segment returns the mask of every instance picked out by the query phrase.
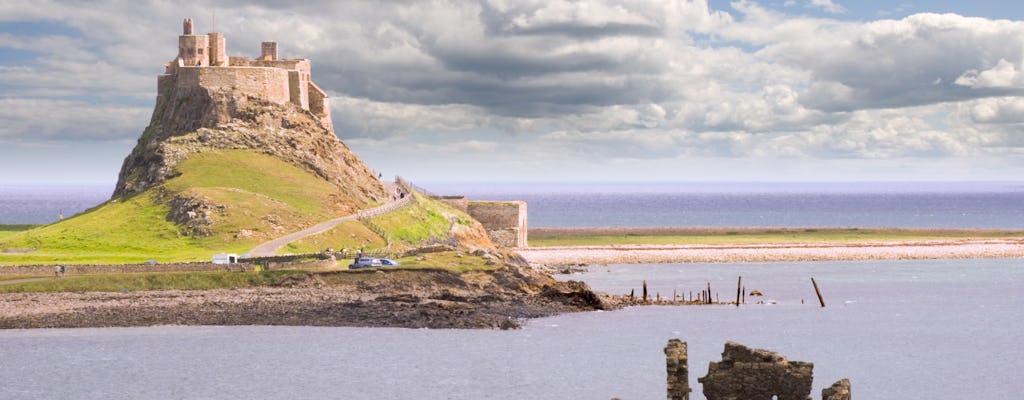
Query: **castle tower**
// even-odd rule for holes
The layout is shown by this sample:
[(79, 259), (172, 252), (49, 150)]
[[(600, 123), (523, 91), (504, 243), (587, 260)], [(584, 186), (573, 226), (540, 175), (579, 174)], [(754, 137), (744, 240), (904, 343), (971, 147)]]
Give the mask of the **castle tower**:
[(183, 34), (179, 36), (179, 50), (178, 57), (182, 62), (183, 66), (209, 66), (209, 36), (205, 35), (194, 35), (193, 22), (191, 18), (186, 18), (183, 24)]
[(269, 61), (273, 61), (278, 59), (278, 52), (277, 43), (272, 41), (261, 42), (261, 53), (260, 60)]
[(228, 57), (226, 51), (226, 43), (224, 35), (222, 33), (212, 32), (207, 35), (209, 39), (209, 66), (228, 66)]

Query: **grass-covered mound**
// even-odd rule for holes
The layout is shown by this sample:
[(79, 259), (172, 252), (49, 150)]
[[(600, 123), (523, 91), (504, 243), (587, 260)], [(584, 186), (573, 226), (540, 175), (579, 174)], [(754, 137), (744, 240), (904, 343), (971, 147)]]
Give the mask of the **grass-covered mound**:
[[(53, 224), (0, 236), (0, 249), (36, 249), (30, 252), (0, 253), (0, 264), (107, 263), (139, 263), (151, 259), (160, 262), (209, 260), (212, 253), (225, 252), (244, 253), (263, 241), (365, 207), (340, 195), (337, 187), (307, 171), (273, 157), (246, 150), (218, 150), (193, 155), (176, 166), (175, 176), (160, 186), (132, 196), (113, 199), (78, 215)], [(192, 198), (193, 214), (199, 213), (206, 233), (201, 234), (169, 219), (172, 214), (188, 216), (190, 210), (173, 210), (172, 205)]]

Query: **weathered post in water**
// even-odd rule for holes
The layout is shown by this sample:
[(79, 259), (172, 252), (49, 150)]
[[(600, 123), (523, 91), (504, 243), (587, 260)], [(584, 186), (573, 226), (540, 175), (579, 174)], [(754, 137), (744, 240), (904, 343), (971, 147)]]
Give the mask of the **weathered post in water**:
[(646, 280), (643, 280), (642, 287), (642, 301), (646, 303), (648, 299), (648, 292)]
[(741, 303), (741, 298), (742, 288), (741, 284), (742, 282), (742, 278), (740, 275), (738, 278), (736, 297), (736, 306), (739, 307)]
[(822, 296), (818, 286), (815, 280), (812, 276), (811, 280), (819, 301), (820, 305), (824, 308), (825, 304)]
[(708, 280), (707, 285), (707, 297), (706, 295), (707, 304), (711, 304), (711, 292), (712, 294), (710, 283)]

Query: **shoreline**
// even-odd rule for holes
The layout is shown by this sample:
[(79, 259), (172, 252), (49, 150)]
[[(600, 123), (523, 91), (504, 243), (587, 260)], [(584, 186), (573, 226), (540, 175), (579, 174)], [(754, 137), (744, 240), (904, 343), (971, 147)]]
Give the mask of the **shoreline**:
[(1007, 258), (1024, 257), (1024, 238), (1009, 238), (1005, 239), (975, 239), (825, 243), (793, 243), (726, 245), (631, 245), (535, 247), (515, 249), (532, 265), (557, 266), (587, 264), (654, 263), (733, 263), (756, 262), (839, 261), (874, 260), (993, 258)]
[(559, 282), (547, 275), (529, 268), (506, 267), (494, 271), (462, 273), (440, 270), (384, 270), (352, 272), (324, 272), (293, 279), (276, 286), (248, 288), (197, 290), (158, 290), (107, 292), (37, 292), (0, 294), (0, 329), (123, 327), (166, 325), (261, 325), (391, 327), (448, 329), (515, 329), (522, 320), (564, 313), (614, 308), (621, 305), (621, 299), (592, 292), (586, 285), (578, 282)]

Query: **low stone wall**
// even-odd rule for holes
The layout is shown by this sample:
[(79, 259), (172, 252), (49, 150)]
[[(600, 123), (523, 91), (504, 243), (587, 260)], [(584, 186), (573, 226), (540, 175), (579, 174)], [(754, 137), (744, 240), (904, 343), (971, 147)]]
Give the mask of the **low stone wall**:
[[(215, 264), (210, 262), (173, 263), (149, 265), (145, 264), (88, 265), (66, 265), (65, 275), (141, 273), (188, 272), (219, 271), (252, 271), (258, 264), (263, 270), (304, 269), (313, 269), (330, 268), (336, 266), (336, 261), (331, 258), (320, 259), (315, 261), (295, 261), (296, 257), (271, 257), (263, 259), (247, 259), (235, 264)], [(51, 275), (55, 273), (55, 265), (27, 265), (23, 266), (0, 266), (0, 275)]]
[(468, 199), (464, 196), (434, 196), (432, 198), (460, 211), (468, 213), (469, 203)]

